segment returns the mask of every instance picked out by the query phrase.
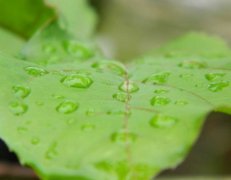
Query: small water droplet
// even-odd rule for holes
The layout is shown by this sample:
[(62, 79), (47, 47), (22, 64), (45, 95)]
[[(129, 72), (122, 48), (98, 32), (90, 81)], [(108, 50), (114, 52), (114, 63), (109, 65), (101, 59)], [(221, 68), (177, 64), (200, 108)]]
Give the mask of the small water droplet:
[(229, 86), (229, 82), (227, 81), (220, 81), (222, 82), (217, 82), (209, 84), (208, 89), (213, 92), (217, 92), (221, 91), (225, 88)]
[(20, 127), (17, 128), (18, 133), (21, 133), (19, 134), (27, 132), (29, 130), (25, 127), (20, 126)]
[(160, 73), (157, 73), (153, 74), (149, 77), (147, 78), (143, 81), (144, 83), (149, 82), (156, 84), (162, 84), (166, 83), (170, 75), (170, 73), (168, 72), (164, 72)]
[(118, 92), (118, 93), (113, 94), (113, 98), (116, 100), (120, 101), (121, 102), (126, 102), (130, 100), (131, 99), (131, 95), (129, 95), (126, 93), (122, 92)]
[(19, 98), (25, 98), (29, 95), (31, 91), (30, 88), (18, 85), (17, 86), (13, 86), (12, 89), (15, 96)]
[(88, 108), (86, 112), (87, 117), (88, 116), (92, 116), (95, 115), (95, 109), (91, 108)]
[(36, 137), (35, 137), (31, 139), (31, 144), (36, 145), (40, 143), (40, 139)]
[(95, 129), (95, 125), (90, 123), (87, 123), (81, 126), (81, 130), (87, 132), (91, 131)]
[(56, 143), (52, 143), (48, 149), (45, 154), (45, 158), (49, 160), (53, 159), (57, 156), (58, 152), (57, 151), (57, 143), (55, 142)]
[(205, 78), (209, 81), (214, 81), (221, 80), (222, 76), (223, 78), (225, 74), (223, 73), (207, 73), (209, 74), (205, 74)]
[(159, 94), (164, 94), (168, 92), (168, 90), (164, 89), (158, 89), (154, 90), (154, 93)]
[(76, 111), (77, 110), (79, 106), (76, 102), (68, 100), (63, 101), (61, 104), (59, 104), (56, 109), (56, 110), (61, 113), (66, 114), (72, 113)]
[(26, 67), (25, 70), (28, 74), (35, 77), (42, 76), (48, 74), (48, 73), (49, 72), (44, 69), (39, 67), (35, 67), (29, 66), (31, 67)]
[(92, 79), (84, 74), (70, 74), (72, 75), (68, 75), (61, 79), (61, 83), (62, 83), (67, 86), (69, 87), (80, 88), (89, 88), (93, 82)]
[(99, 70), (109, 70), (119, 75), (121, 75), (121, 76), (126, 74), (126, 70), (124, 66), (118, 62), (107, 60), (106, 61), (102, 61), (96, 62), (92, 64), (92, 67)]
[(186, 105), (189, 103), (185, 100), (179, 100), (175, 101), (176, 106), (177, 105), (182, 105), (180, 106)]
[(67, 125), (71, 125), (75, 123), (76, 121), (76, 119), (72, 118), (71, 118), (66, 121)]
[(21, 115), (25, 114), (27, 112), (28, 108), (29, 107), (25, 104), (21, 102), (16, 101), (11, 103), (10, 102), (9, 107), (10, 109), (13, 114), (18, 116)]
[(150, 102), (152, 106), (159, 105), (166, 105), (170, 103), (170, 99), (164, 96), (154, 96), (151, 100)]
[(94, 54), (94, 52), (86, 45), (85, 44), (72, 41), (65, 41), (63, 45), (64, 45), (64, 49), (71, 55), (81, 59), (86, 59), (91, 58)]
[(152, 127), (163, 128), (161, 127), (166, 128), (167, 128), (171, 127), (176, 124), (177, 120), (178, 119), (170, 116), (158, 114), (157, 115), (153, 116), (150, 121), (151, 122), (149, 122)]
[(44, 44), (42, 47), (42, 51), (47, 54), (52, 54), (56, 52), (57, 50), (55, 46), (51, 44)]
[(127, 81), (123, 82), (119, 87), (119, 91), (120, 90), (127, 93), (133, 93), (138, 91), (139, 89), (138, 84), (137, 86), (134, 82), (130, 81), (126, 82)]
[(208, 65), (204, 62), (192, 60), (187, 60), (189, 61), (184, 61), (177, 65), (180, 67), (192, 69), (200, 69), (208, 67), (206, 66)]
[(112, 134), (111, 139), (112, 141), (118, 143), (122, 144), (126, 143), (127, 144), (131, 143), (135, 141), (137, 137), (137, 135), (133, 133), (125, 131), (126, 130), (123, 130)]
[(64, 99), (65, 97), (61, 95), (53, 94), (52, 93), (52, 97), (55, 99)]
[(34, 103), (38, 106), (43, 106), (44, 104), (44, 102), (38, 101)]

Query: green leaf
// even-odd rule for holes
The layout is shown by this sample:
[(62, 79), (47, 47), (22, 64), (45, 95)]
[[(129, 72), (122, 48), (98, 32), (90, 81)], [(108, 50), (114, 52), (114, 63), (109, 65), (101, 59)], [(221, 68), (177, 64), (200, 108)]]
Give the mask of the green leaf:
[(56, 15), (54, 10), (49, 7), (45, 6), (45, 5), (42, 0), (10, 0), (6, 1), (4, 0), (0, 0), (0, 25), (5, 28), (8, 29), (13, 32), (24, 38), (28, 38), (39, 28), (46, 22), (50, 21), (50, 20), (55, 18)]
[(97, 17), (95, 11), (89, 5), (87, 0), (70, 0), (66, 1), (60, 0), (47, 0), (46, 2), (52, 6), (57, 10), (57, 14), (61, 15), (60, 16), (59, 19), (59, 23), (61, 27), (65, 27), (67, 31), (68, 31), (76, 37), (83, 39), (91, 37), (94, 34), (97, 22)]
[[(0, 135), (20, 158), (21, 163), (32, 167), (42, 179), (57, 180), (68, 179), (149, 179), (167, 168), (173, 168), (183, 160), (197, 138), (204, 121), (209, 113), (214, 110), (231, 114), (231, 87), (230, 83), (231, 75), (231, 64), (228, 49), (218, 40), (204, 36), (189, 35), (169, 47), (163, 53), (147, 56), (137, 60), (133, 64), (123, 65), (114, 61), (93, 60), (80, 63), (76, 62), (52, 65), (44, 67), (33, 63), (10, 58), (2, 54), (0, 56), (0, 81), (1, 85), (0, 104)], [(209, 55), (210, 42), (214, 42), (212, 49), (217, 49), (218, 55), (221, 51), (223, 56)], [(166, 56), (166, 52), (177, 49), (181, 56)], [(191, 49), (194, 45), (201, 46), (195, 43), (194, 38), (204, 45), (202, 49)], [(182, 46), (178, 45), (183, 41)]]
[(21, 55), (24, 60), (36, 62), (38, 64), (44, 65), (55, 64), (65, 62), (63, 63), (74, 62), (83, 62), (89, 60), (96, 59), (102, 56), (100, 51), (92, 41), (79, 39), (75, 38), (72, 34), (68, 33), (63, 29), (59, 26), (57, 22), (54, 22), (44, 29), (37, 32), (27, 43), (22, 50)]
[(13, 55), (18, 55), (19, 50), (20, 51), (24, 44), (25, 43), (23, 39), (20, 38), (14, 34), (12, 34), (12, 33), (1, 28), (0, 29), (0, 40), (1, 38), (0, 45), (0, 50), (3, 52)]

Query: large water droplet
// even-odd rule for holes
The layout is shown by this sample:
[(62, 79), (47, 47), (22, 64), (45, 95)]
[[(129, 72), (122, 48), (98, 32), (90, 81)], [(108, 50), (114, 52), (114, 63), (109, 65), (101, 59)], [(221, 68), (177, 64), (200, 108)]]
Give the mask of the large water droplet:
[(216, 81), (221, 80), (222, 76), (223, 78), (225, 74), (223, 73), (207, 73), (209, 74), (205, 74), (205, 78), (209, 81)]
[(207, 66), (207, 64), (205, 62), (192, 60), (186, 60), (188, 61), (184, 61), (177, 65), (180, 67), (182, 67), (192, 69), (200, 69), (208, 67)]
[(152, 106), (159, 105), (166, 105), (170, 103), (170, 99), (164, 96), (154, 96), (151, 100), (150, 102)]
[(217, 82), (209, 84), (208, 89), (213, 92), (217, 92), (221, 91), (225, 88), (229, 86), (229, 82), (227, 81), (220, 81), (222, 82)]
[(123, 82), (119, 87), (119, 91), (120, 90), (127, 93), (133, 93), (138, 91), (139, 89), (138, 84), (137, 86), (134, 82), (130, 81), (126, 82), (128, 81)]
[(86, 59), (91, 58), (94, 54), (94, 52), (88, 47), (82, 43), (80, 43), (72, 41), (65, 41), (63, 45), (64, 45), (64, 49), (71, 55), (81, 59)]
[(91, 123), (87, 123), (81, 126), (81, 130), (87, 132), (91, 131), (95, 129), (95, 125)]
[(15, 96), (19, 98), (25, 98), (29, 95), (31, 91), (30, 88), (24, 86), (16, 85), (18, 86), (13, 86), (12, 89)]
[(168, 72), (165, 72), (161, 73), (156, 73), (147, 78), (143, 81), (144, 83), (149, 82), (156, 84), (162, 84), (166, 83), (169, 77), (170, 73)]
[(9, 107), (10, 109), (13, 114), (18, 115), (16, 116), (22, 115), (27, 112), (28, 108), (29, 107), (25, 104), (21, 102), (16, 101), (11, 103), (10, 102)]
[(167, 127), (165, 128), (171, 127), (176, 124), (177, 120), (178, 119), (170, 116), (160, 114), (156, 114), (158, 115), (153, 116), (150, 121), (151, 122), (149, 122), (152, 127), (162, 128), (163, 126), (163, 128)]
[(61, 79), (61, 82), (65, 85), (69, 87), (80, 88), (86, 88), (90, 87), (93, 82), (91, 78), (84, 74), (70, 74), (72, 75), (68, 75)]
[(39, 67), (35, 67), (29, 66), (31, 67), (26, 67), (25, 70), (29, 75), (34, 76), (36, 77), (41, 76), (48, 74), (48, 73), (49, 72), (44, 69)]
[(75, 112), (78, 108), (79, 106), (76, 102), (68, 100), (63, 101), (62, 103), (57, 106), (56, 110), (61, 113), (67, 114)]
[(126, 70), (124, 66), (118, 62), (108, 60), (106, 61), (102, 61), (96, 62), (92, 64), (92, 67), (99, 70), (109, 70), (119, 75), (124, 75), (126, 74)]
[(124, 144), (131, 143), (135, 141), (137, 137), (137, 135), (133, 133), (125, 131), (126, 130), (123, 130), (112, 134), (111, 139), (112, 141), (117, 143)]
[(120, 101), (121, 102), (126, 102), (130, 100), (131, 99), (131, 95), (129, 95), (126, 93), (122, 92), (118, 92), (118, 93), (113, 94), (113, 98), (116, 100)]

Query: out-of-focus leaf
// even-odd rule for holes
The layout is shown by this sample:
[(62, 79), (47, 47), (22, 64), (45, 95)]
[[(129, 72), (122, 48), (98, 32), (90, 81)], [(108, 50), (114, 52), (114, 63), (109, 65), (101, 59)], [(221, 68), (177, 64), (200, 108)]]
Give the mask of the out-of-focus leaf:
[(28, 38), (39, 28), (47, 22), (56, 17), (55, 10), (45, 5), (43, 1), (41, 0), (0, 0), (0, 26), (1, 26), (15, 33), (24, 38)]
[[(162, 170), (174, 167), (182, 161), (197, 138), (203, 123), (209, 113), (214, 110), (231, 114), (231, 87), (230, 83), (231, 71), (230, 54), (224, 53), (225, 46), (215, 39), (200, 35), (191, 35), (177, 42), (175, 46), (165, 49), (164, 53), (145, 57), (136, 61), (132, 64), (128, 64), (126, 68), (120, 63), (112, 61), (87, 61), (83, 63), (74, 62), (65, 64), (49, 65), (45, 67), (33, 63), (10, 58), (2, 54), (0, 56), (0, 81), (1, 85), (0, 104), (0, 136), (6, 141), (10, 148), (18, 154), (21, 163), (33, 167), (40, 177), (47, 180), (76, 179), (108, 179), (112, 180), (137, 179), (147, 180)], [(194, 50), (195, 40), (203, 44), (212, 45), (206, 42), (214, 42), (212, 49), (217, 49), (222, 56), (212, 55), (208, 58), (200, 55), (208, 52), (208, 47), (204, 46), (205, 52)], [(180, 56), (166, 56), (166, 53), (179, 48)], [(182, 47), (177, 46), (183, 41)]]
[(1, 29), (0, 27), (0, 51), (13, 55), (17, 55), (23, 46), (25, 42), (24, 41), (24, 40), (12, 33), (4, 29)]
[(89, 38), (94, 32), (96, 27), (97, 21), (97, 17), (95, 12), (92, 7), (90, 7), (87, 0), (67, 0), (69, 1), (61, 0), (46, 0), (47, 4), (49, 4), (57, 10), (57, 14), (61, 15), (60, 16), (59, 19), (59, 23), (61, 27), (65, 27), (70, 33), (75, 35), (78, 38), (84, 39), (85, 38)]

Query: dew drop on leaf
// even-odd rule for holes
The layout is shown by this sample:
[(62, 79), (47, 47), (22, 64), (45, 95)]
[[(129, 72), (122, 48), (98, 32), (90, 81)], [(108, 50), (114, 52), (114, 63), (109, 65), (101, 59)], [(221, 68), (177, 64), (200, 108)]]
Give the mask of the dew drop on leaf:
[(113, 142), (118, 143), (124, 144), (125, 143), (131, 143), (135, 141), (137, 137), (137, 135), (133, 133), (125, 131), (126, 130), (121, 130), (123, 131), (116, 132), (112, 134), (111, 139)]
[(151, 100), (150, 102), (152, 106), (159, 105), (166, 105), (170, 103), (170, 99), (164, 96), (154, 96)]
[(171, 127), (176, 124), (177, 120), (178, 119), (170, 116), (158, 114), (154, 116), (153, 116), (149, 122), (152, 127), (162, 128), (162, 127), (164, 128)]
[(54, 158), (58, 155), (57, 150), (57, 143), (55, 142), (56, 143), (52, 143), (48, 149), (45, 154), (45, 158), (49, 160), (53, 159)]
[(29, 130), (25, 127), (21, 126), (17, 128), (17, 131), (19, 134), (27, 132)]
[(73, 118), (71, 118), (66, 121), (67, 125), (71, 125), (75, 123), (77, 121)]
[(164, 94), (168, 92), (168, 90), (164, 89), (158, 89), (154, 90), (154, 93), (159, 94)]
[(35, 137), (31, 139), (31, 143), (32, 145), (36, 145), (40, 143), (40, 139), (36, 137)]
[(207, 73), (209, 74), (205, 74), (205, 78), (209, 81), (215, 81), (219, 80), (223, 77), (224, 77), (225, 74), (223, 73)]
[(64, 101), (57, 106), (56, 110), (61, 113), (66, 114), (72, 113), (76, 111), (77, 110), (79, 106), (76, 102), (68, 100), (66, 100)]
[(158, 73), (154, 74), (147, 78), (143, 81), (144, 83), (149, 82), (156, 84), (162, 84), (166, 83), (170, 74), (169, 72), (165, 72), (161, 73)]
[(126, 93), (122, 92), (118, 92), (118, 93), (113, 94), (113, 98), (118, 101), (122, 102), (126, 102), (131, 99), (131, 96)]
[(91, 108), (88, 108), (86, 112), (86, 115), (89, 116), (93, 116), (95, 113), (95, 109)]
[(138, 84), (137, 86), (134, 82), (130, 81), (126, 82), (127, 81), (123, 82), (119, 87), (119, 91), (120, 90), (127, 93), (133, 93), (138, 91), (139, 89)]
[(35, 67), (29, 66), (31, 67), (26, 67), (25, 70), (28, 74), (35, 77), (42, 76), (48, 74), (48, 73), (49, 72), (44, 69), (39, 67)]
[(80, 88), (89, 88), (93, 82), (91, 78), (84, 74), (72, 74), (68, 75), (61, 79), (61, 83), (62, 83), (67, 86), (69, 87)]
[(86, 59), (91, 58), (94, 54), (94, 52), (89, 48), (85, 45), (81, 43), (79, 43), (72, 41), (65, 41), (63, 45), (65, 50), (66, 50), (66, 52), (73, 56), (74, 56), (81, 59)]
[(191, 69), (200, 69), (208, 67), (206, 66), (208, 65), (204, 62), (192, 60), (186, 60), (188, 61), (184, 61), (177, 65), (180, 67)]
[(16, 85), (17, 86), (13, 86), (12, 89), (15, 96), (19, 98), (25, 98), (29, 95), (31, 91), (30, 88), (24, 86)]
[(42, 51), (47, 54), (52, 54), (56, 52), (57, 50), (55, 46), (51, 44), (44, 44), (42, 47)]
[(87, 123), (81, 126), (81, 130), (87, 132), (91, 131), (95, 129), (95, 125), (90, 123)]
[(21, 115), (25, 114), (27, 112), (28, 108), (29, 107), (25, 104), (21, 102), (16, 101), (11, 103), (10, 102), (9, 107), (10, 109), (13, 114), (18, 116)]
[(220, 81), (222, 82), (217, 82), (209, 84), (208, 89), (213, 92), (217, 92), (221, 91), (225, 88), (229, 86), (229, 82), (227, 81)]
[(189, 103), (185, 100), (179, 100), (175, 101), (176, 106), (177, 105), (182, 105), (180, 106), (186, 105)]
[(120, 63), (108, 60), (106, 61), (104, 61), (96, 62), (92, 64), (92, 68), (94, 68), (100, 70), (109, 70), (119, 75), (121, 75), (121, 76), (126, 74), (126, 70), (124, 66), (121, 64)]

